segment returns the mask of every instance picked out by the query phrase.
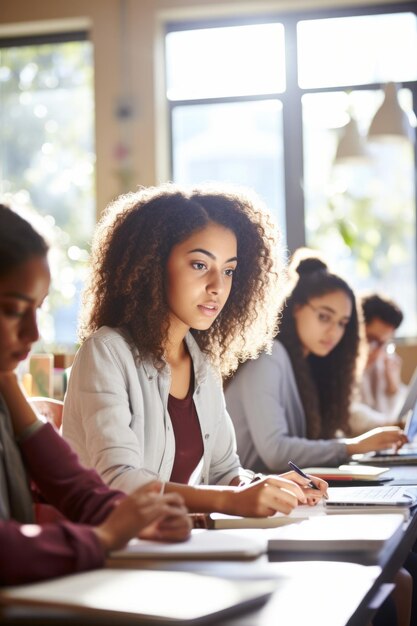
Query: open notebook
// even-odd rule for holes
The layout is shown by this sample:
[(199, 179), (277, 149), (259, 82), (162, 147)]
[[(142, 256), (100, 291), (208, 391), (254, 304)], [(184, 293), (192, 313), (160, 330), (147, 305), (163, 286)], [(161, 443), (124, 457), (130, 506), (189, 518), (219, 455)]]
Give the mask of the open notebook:
[(71, 614), (97, 615), (107, 619), (118, 625), (124, 623), (167, 624), (199, 624), (246, 610), (264, 602), (278, 586), (275, 580), (234, 580), (194, 573), (167, 571), (104, 569), (60, 578), (51, 581), (16, 587), (3, 588), (0, 592), (0, 605), (24, 606), (48, 608), (65, 609)]
[(249, 538), (238, 531), (228, 530), (223, 530), (216, 532), (200, 529), (193, 529), (190, 538), (183, 542), (166, 542), (137, 539), (132, 539), (124, 548), (110, 553), (110, 560), (123, 559), (161, 559), (166, 560), (173, 559), (177, 560), (210, 559), (231, 560), (242, 559), (253, 559), (266, 552), (266, 539), (260, 535), (253, 535)]

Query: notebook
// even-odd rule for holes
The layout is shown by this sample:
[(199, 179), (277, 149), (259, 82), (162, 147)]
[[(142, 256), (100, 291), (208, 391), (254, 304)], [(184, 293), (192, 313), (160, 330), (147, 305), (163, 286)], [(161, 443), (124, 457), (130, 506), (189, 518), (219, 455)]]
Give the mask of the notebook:
[(403, 486), (387, 486), (366, 487), (331, 487), (328, 491), (329, 498), (325, 503), (326, 510), (327, 509), (349, 506), (350, 507), (365, 507), (369, 508), (376, 507), (385, 507), (389, 508), (396, 507), (408, 509), (417, 504), (417, 487)]
[(311, 552), (364, 552), (368, 554), (373, 554), (380, 551), (386, 542), (395, 536), (402, 534), (404, 518), (400, 515), (382, 514), (378, 516), (378, 521), (376, 525), (374, 515), (342, 515), (337, 515), (318, 517), (307, 520), (300, 520), (299, 523), (268, 531), (268, 552), (280, 551)]
[(132, 539), (124, 549), (110, 552), (110, 559), (180, 559), (185, 560), (200, 559), (253, 559), (266, 552), (266, 540), (260, 535), (253, 535), (250, 539), (236, 531), (226, 530), (213, 532), (213, 530), (193, 529), (190, 538), (184, 542), (165, 542), (137, 539)]
[(313, 467), (303, 468), (304, 472), (321, 478), (327, 481), (364, 481), (369, 482), (374, 481), (376, 482), (381, 480), (383, 474), (389, 471), (389, 468), (376, 467), (368, 465), (357, 465), (341, 465), (338, 467)]
[(277, 582), (270, 580), (236, 580), (194, 573), (169, 571), (102, 569), (60, 578), (50, 581), (15, 587), (2, 588), (0, 592), (0, 605), (25, 606), (48, 609), (55, 608), (59, 610), (66, 609), (72, 614), (96, 615), (111, 621), (115, 624), (123, 623), (168, 624), (199, 624), (243, 611), (265, 602), (277, 587)]
[[(219, 513), (211, 513), (207, 514), (199, 513), (190, 515), (193, 522), (194, 528), (200, 528), (221, 530), (228, 529), (264, 529), (277, 527), (292, 523), (297, 523), (301, 518), (308, 519), (310, 511), (303, 510), (302, 515), (296, 517), (295, 515), (286, 515), (279, 512), (271, 516), (263, 517), (247, 517), (223, 514)], [(297, 507), (297, 512), (301, 507)]]

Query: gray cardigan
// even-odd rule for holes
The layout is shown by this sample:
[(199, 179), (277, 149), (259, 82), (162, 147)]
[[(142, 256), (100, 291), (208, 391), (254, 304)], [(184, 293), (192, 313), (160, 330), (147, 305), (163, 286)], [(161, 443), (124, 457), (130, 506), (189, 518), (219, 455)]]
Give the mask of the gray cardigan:
[[(158, 372), (149, 360), (136, 360), (127, 337), (121, 330), (102, 327), (82, 345), (73, 364), (64, 406), (63, 423), (63, 435), (78, 454), (82, 463), (97, 470), (108, 484), (128, 493), (155, 477), (167, 482), (170, 478), (175, 456), (175, 438), (167, 406), (171, 380), (169, 366)], [(240, 464), (236, 451), (236, 442), (232, 423), (226, 411), (220, 377), (216, 375), (189, 333), (185, 339), (193, 362), (195, 381), (194, 400), (200, 424), (204, 447), (203, 458), (190, 479), (190, 484), (229, 484), (232, 479), (240, 474)]]
[(232, 418), (235, 428), (239, 455), (244, 466), (258, 472), (279, 472), (288, 470), (288, 460), (292, 460), (301, 467), (314, 466), (337, 466), (347, 460), (346, 444), (341, 440), (307, 440), (305, 416), (289, 356), (280, 341), (274, 341), (271, 355), (264, 353), (257, 359), (249, 361), (242, 365), (226, 389), (225, 393), (227, 409)]

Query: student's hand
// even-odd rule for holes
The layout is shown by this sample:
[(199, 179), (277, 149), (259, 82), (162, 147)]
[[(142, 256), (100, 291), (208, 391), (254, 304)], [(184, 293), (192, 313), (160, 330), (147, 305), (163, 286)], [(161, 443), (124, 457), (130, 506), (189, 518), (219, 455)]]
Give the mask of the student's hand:
[(139, 534), (139, 538), (146, 539), (164, 541), (184, 541), (189, 537), (192, 527), (192, 522), (187, 509), (184, 505), (182, 497), (175, 493), (171, 493), (163, 496), (165, 503), (170, 505), (170, 512), (154, 521), (143, 529)]
[(307, 498), (300, 486), (293, 481), (283, 477), (282, 476), (268, 476), (258, 481), (236, 489), (233, 492), (228, 494), (228, 508), (231, 514), (246, 516), (262, 517), (274, 515), (277, 511), (288, 514), (300, 503), (307, 504)]
[[(316, 505), (322, 498), (327, 499), (328, 495), (327, 496), (328, 483), (321, 478), (308, 474), (307, 473), (308, 479), (305, 479), (294, 471), (290, 471), (280, 475), (281, 476), (289, 479), (299, 484), (303, 490), (304, 493), (307, 498), (307, 504), (312, 505)], [(318, 489), (312, 489), (309, 485), (310, 480)]]
[(400, 449), (408, 440), (406, 434), (397, 426), (387, 426), (375, 428), (357, 437), (346, 440), (347, 450), (349, 455), (374, 451), (390, 448)]
[(99, 540), (106, 552), (108, 551), (121, 548), (132, 538), (145, 533), (145, 529), (150, 529), (147, 538), (182, 540), (187, 538), (190, 534), (191, 526), (182, 498), (176, 494), (160, 495), (161, 484), (157, 482), (152, 482), (136, 490), (131, 494), (122, 499), (103, 523), (94, 529)]

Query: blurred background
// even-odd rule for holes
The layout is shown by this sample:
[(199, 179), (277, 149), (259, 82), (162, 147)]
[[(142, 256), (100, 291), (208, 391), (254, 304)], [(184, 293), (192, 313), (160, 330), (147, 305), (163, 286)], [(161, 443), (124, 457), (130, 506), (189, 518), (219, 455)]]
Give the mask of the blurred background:
[(347, 278), (359, 294), (367, 290), (382, 291), (398, 302), (406, 316), (399, 333), (417, 362), (416, 187), (417, 7), (415, 2), (310, 1), (130, 0), (2, 0), (0, 12), (0, 199), (31, 220), (52, 244), (53, 289), (41, 315), (45, 350), (69, 352), (75, 351), (77, 319), (93, 227), (103, 208), (119, 193), (168, 180), (185, 183), (219, 180), (252, 186), (265, 201), (278, 221), (288, 253), (304, 244), (324, 252), (333, 268)]

